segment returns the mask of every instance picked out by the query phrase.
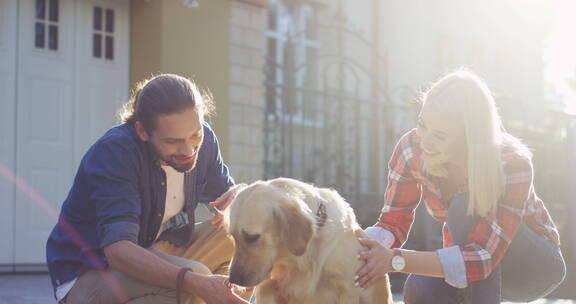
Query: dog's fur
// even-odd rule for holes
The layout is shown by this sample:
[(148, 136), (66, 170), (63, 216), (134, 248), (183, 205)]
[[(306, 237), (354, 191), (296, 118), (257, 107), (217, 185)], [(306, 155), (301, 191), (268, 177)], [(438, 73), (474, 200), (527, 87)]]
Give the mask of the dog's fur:
[[(291, 179), (281, 178), (272, 180), (256, 182), (242, 189), (225, 213), (225, 222), (229, 233), (233, 236), (235, 243), (235, 251), (230, 270), (230, 283), (248, 287), (256, 286), (256, 296), (259, 304), (275, 303), (280, 304), (343, 303), (347, 304), (392, 303), (388, 277), (382, 280), (365, 290), (354, 285), (355, 274), (364, 263), (356, 258), (362, 247), (356, 239), (364, 233), (357, 223), (353, 210), (336, 191), (317, 188), (311, 185)], [(316, 213), (322, 203), (326, 208), (326, 221), (322, 224)]]

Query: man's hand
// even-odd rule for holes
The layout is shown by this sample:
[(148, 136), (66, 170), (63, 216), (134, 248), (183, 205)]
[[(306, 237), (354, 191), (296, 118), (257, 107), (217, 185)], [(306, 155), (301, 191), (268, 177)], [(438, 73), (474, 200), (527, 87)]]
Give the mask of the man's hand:
[(197, 296), (204, 300), (208, 304), (247, 304), (248, 302), (237, 295), (232, 290), (232, 285), (228, 282), (228, 277), (220, 275), (205, 275), (197, 273), (188, 273), (186, 278), (190, 278), (187, 285), (188, 292)]
[(367, 288), (374, 283), (384, 277), (387, 273), (392, 271), (391, 262), (393, 254), (392, 250), (385, 247), (382, 244), (375, 240), (367, 239), (359, 239), (359, 243), (369, 249), (361, 252), (358, 256), (359, 259), (366, 261), (365, 265), (361, 267), (356, 276), (355, 283), (362, 288)]
[(218, 227), (222, 227), (223, 217), (219, 211), (226, 209), (234, 199), (240, 190), (246, 187), (246, 184), (239, 184), (235, 185), (213, 202), (208, 205), (214, 207), (218, 213), (213, 217), (211, 221), (212, 225)]

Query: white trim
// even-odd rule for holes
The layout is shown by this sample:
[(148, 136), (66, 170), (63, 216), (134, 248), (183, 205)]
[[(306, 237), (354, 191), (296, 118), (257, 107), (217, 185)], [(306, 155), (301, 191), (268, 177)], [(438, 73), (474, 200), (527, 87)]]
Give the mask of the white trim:
[(42, 264), (38, 263), (39, 264), (18, 264), (14, 265), (14, 272), (48, 272), (48, 268), (46, 264)]

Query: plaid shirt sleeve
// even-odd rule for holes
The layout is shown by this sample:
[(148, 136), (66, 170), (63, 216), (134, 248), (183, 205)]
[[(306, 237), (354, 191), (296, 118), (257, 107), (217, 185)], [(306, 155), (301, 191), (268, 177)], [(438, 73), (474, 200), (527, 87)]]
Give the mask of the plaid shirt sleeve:
[(392, 248), (400, 247), (406, 241), (409, 230), (414, 220), (414, 210), (418, 205), (421, 195), (421, 188), (419, 184), (412, 175), (410, 166), (414, 156), (414, 152), (412, 146), (412, 140), (415, 134), (413, 130), (405, 135), (396, 146), (389, 162), (388, 182), (384, 199), (384, 203), (378, 223), (376, 225), (389, 231), (394, 235), (395, 239)]
[(469, 235), (467, 245), (460, 248), (464, 259), (467, 281), (472, 282), (486, 279), (503, 258), (510, 243), (519, 229), (525, 210), (526, 203), (533, 191), (533, 171), (531, 161), (528, 157), (515, 156), (505, 161), (504, 168), (506, 179), (505, 191), (499, 203), (494, 215), (484, 217), (479, 220)]

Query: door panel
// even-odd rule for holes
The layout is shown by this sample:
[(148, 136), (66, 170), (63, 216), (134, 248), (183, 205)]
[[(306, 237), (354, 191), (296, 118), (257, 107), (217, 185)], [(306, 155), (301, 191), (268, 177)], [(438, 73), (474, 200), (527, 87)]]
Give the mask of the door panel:
[[(19, 0), (18, 33), (17, 96), (17, 118), (15, 134), (15, 172), (22, 179), (23, 191), (16, 191), (15, 197), (14, 218), (13, 262), (18, 270), (39, 270), (45, 263), (45, 245), (48, 235), (55, 223), (62, 203), (67, 196), (81, 157), (89, 146), (106, 130), (118, 122), (116, 114), (121, 104), (127, 100), (129, 89), (129, 0)], [(102, 27), (98, 30), (94, 29), (94, 7), (101, 7)], [(94, 57), (94, 33), (101, 34), (100, 58)], [(58, 11), (48, 6), (58, 1)], [(38, 7), (38, 2), (46, 3), (46, 7)]]
[[(16, 204), (15, 211), (16, 227), (14, 247), (16, 264), (45, 264), (45, 244), (50, 230), (56, 221), (58, 212), (71, 184), (74, 164), (70, 161), (74, 151), (74, 141), (73, 137), (74, 121), (74, 12), (75, 0), (44, 1), (20, 0), (18, 21), (19, 25), (18, 39), (17, 118), (16, 171), (18, 176), (22, 178), (24, 190), (16, 192)], [(45, 6), (39, 9), (38, 2), (43, 2)], [(59, 7), (49, 7), (55, 3)]]
[[(129, 14), (130, 2), (126, 0), (91, 0), (78, 2), (77, 14), (79, 19), (88, 21), (80, 24), (77, 36), (78, 46), (77, 52), (78, 64), (78, 90), (77, 100), (81, 101), (76, 110), (77, 124), (78, 128), (76, 133), (77, 149), (76, 159), (79, 160), (92, 143), (111, 127), (119, 123), (118, 112), (123, 103), (127, 101), (129, 93)], [(95, 52), (95, 36), (101, 36), (99, 58)], [(96, 24), (102, 24), (99, 28)], [(111, 25), (108, 29), (106, 25)], [(111, 54), (111, 58), (106, 57)]]

